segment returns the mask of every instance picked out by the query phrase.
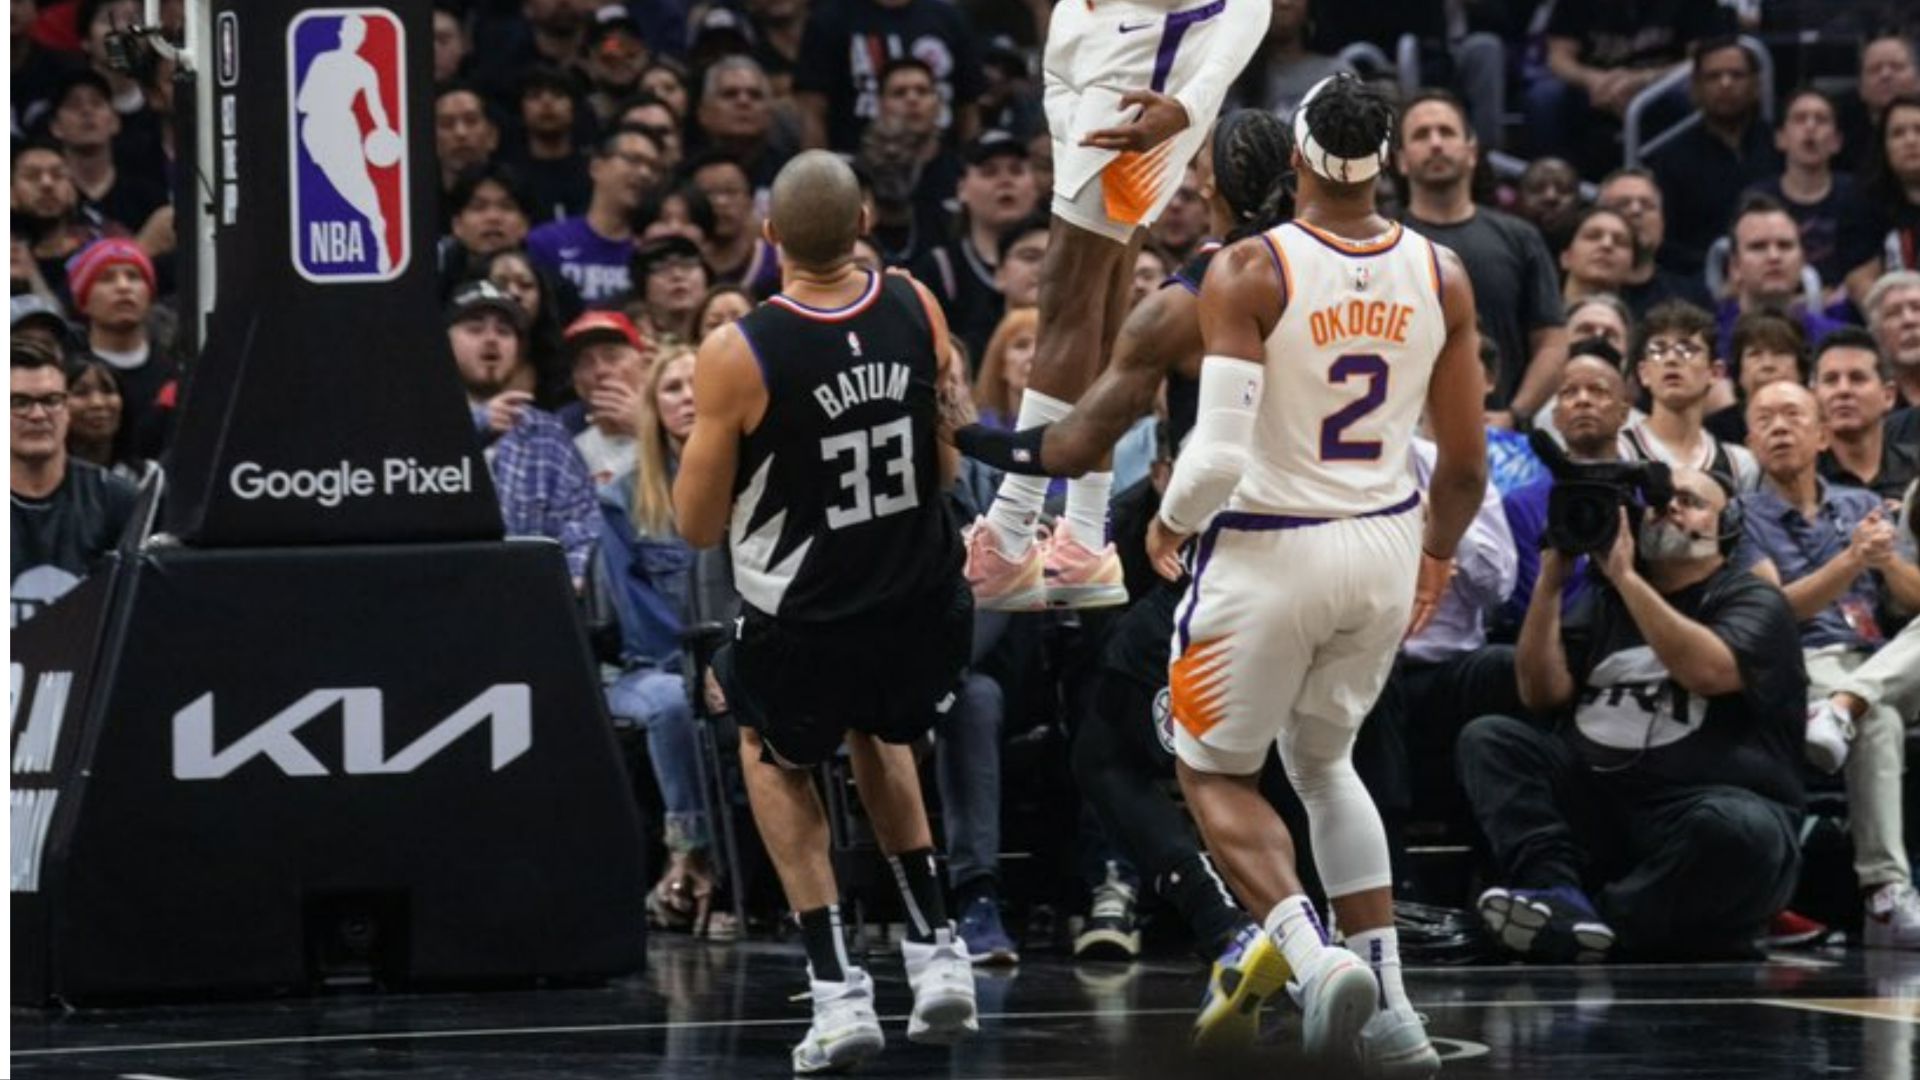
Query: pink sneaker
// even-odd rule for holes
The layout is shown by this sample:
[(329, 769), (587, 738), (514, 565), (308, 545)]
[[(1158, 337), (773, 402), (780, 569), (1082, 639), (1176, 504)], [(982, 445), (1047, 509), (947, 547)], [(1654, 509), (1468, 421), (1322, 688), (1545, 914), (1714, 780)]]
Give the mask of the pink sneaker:
[(1124, 605), (1128, 600), (1122, 564), (1115, 547), (1109, 543), (1097, 552), (1082, 545), (1071, 535), (1068, 523), (1062, 519), (1049, 547), (1044, 569), (1045, 599), (1049, 607), (1082, 609)]
[(992, 528), (982, 516), (967, 530), (965, 538), (967, 551), (965, 574), (979, 610), (1021, 612), (1045, 610), (1047, 600), (1047, 589), (1044, 575), (1047, 562), (1047, 544), (1044, 537), (1036, 537), (1020, 560), (1010, 559), (1000, 550)]

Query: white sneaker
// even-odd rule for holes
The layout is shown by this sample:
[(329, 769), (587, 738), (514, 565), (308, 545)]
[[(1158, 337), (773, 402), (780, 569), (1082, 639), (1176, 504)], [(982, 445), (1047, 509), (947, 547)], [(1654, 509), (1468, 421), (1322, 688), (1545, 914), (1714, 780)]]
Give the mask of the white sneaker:
[(911, 1042), (946, 1045), (979, 1030), (972, 962), (965, 941), (957, 937), (950, 924), (935, 932), (935, 940), (928, 945), (903, 940), (902, 949), (908, 980), (914, 996), (914, 1006), (909, 1020), (908, 1037)]
[(849, 968), (845, 982), (810, 981), (814, 1020), (801, 1041), (791, 1054), (795, 1074), (804, 1075), (850, 1068), (880, 1052), (884, 1048), (885, 1040), (874, 1010), (873, 981), (862, 968)]
[(1805, 752), (1808, 759), (1814, 766), (1830, 774), (1837, 773), (1844, 767), (1855, 732), (1854, 722), (1849, 714), (1836, 706), (1830, 699), (1808, 707), (1805, 740)]
[(1355, 1061), (1360, 1058), (1359, 1038), (1364, 1027), (1379, 1009), (1378, 983), (1370, 967), (1350, 951), (1340, 946), (1329, 946), (1319, 966), (1303, 983), (1302, 1000), (1304, 1014), (1304, 1049), (1310, 1056)]
[(1864, 944), (1870, 948), (1920, 950), (1920, 895), (1911, 884), (1903, 883), (1890, 883), (1876, 890), (1867, 900), (1864, 924)]
[(1441, 1062), (1426, 1033), (1422, 1017), (1409, 1008), (1383, 1008), (1367, 1021), (1360, 1033), (1364, 1064), (1368, 1075), (1399, 1078), (1427, 1078), (1439, 1071)]

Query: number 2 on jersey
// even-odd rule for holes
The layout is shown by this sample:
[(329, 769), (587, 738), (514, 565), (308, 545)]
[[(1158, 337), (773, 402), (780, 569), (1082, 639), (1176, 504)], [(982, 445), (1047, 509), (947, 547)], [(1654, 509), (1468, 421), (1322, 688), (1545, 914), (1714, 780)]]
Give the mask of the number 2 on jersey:
[[(912, 417), (903, 417), (868, 429), (822, 438), (821, 451), (823, 461), (838, 462), (850, 457), (851, 463), (839, 476), (841, 489), (851, 495), (850, 505), (844, 500), (827, 508), (826, 523), (830, 529), (841, 529), (911, 509), (919, 505), (913, 456)], [(877, 490), (889, 477), (898, 479), (898, 490)], [(877, 481), (870, 475), (876, 458), (884, 475)]]
[(1363, 396), (1323, 419), (1320, 435), (1320, 456), (1323, 461), (1377, 461), (1382, 451), (1382, 443), (1376, 440), (1350, 440), (1344, 437), (1344, 431), (1378, 408), (1385, 401), (1390, 371), (1384, 358), (1375, 354), (1347, 354), (1337, 358), (1328, 371), (1329, 382), (1337, 383), (1364, 378), (1367, 383)]

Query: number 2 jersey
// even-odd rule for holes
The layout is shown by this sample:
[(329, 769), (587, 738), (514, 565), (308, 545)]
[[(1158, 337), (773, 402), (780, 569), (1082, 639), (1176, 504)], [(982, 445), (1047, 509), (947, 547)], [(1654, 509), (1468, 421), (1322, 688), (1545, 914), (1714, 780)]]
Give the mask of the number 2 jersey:
[(1375, 240), (1355, 243), (1294, 220), (1262, 235), (1284, 279), (1285, 311), (1266, 341), (1264, 390), (1256, 422), (1253, 451), (1230, 504), (1232, 510), (1317, 517), (1349, 517), (1400, 505), (1418, 494), (1407, 454), (1425, 405), (1430, 377), (1446, 336), (1436, 248), (1429, 240), (1396, 224)]
[(909, 279), (871, 272), (861, 298), (841, 309), (817, 309), (777, 294), (737, 323), (758, 363), (770, 400), (762, 422), (741, 440), (729, 537), (736, 584), (744, 602), (783, 621), (820, 622), (895, 614), (951, 586), (962, 566), (963, 550), (942, 498), (936, 438), (938, 361), (930, 318)]

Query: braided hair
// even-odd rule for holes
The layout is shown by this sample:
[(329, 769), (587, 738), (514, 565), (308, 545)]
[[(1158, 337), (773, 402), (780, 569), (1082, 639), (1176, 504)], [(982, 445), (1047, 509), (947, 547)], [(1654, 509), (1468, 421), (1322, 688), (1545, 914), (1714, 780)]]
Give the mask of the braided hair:
[[(1353, 76), (1339, 75), (1324, 82), (1304, 105), (1306, 125), (1312, 139), (1325, 153), (1344, 159), (1359, 161), (1381, 157), (1394, 131), (1395, 107), (1379, 89)], [(1337, 187), (1355, 187), (1371, 183), (1373, 176), (1347, 184), (1334, 177), (1322, 177)]]
[(1229, 242), (1266, 230), (1293, 216), (1292, 136), (1287, 124), (1269, 111), (1254, 109), (1236, 109), (1221, 116), (1212, 135), (1213, 181), (1232, 213), (1233, 227), (1227, 238)]

